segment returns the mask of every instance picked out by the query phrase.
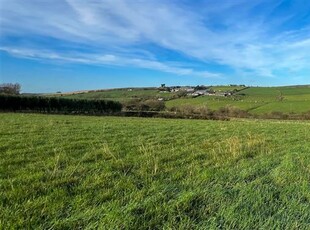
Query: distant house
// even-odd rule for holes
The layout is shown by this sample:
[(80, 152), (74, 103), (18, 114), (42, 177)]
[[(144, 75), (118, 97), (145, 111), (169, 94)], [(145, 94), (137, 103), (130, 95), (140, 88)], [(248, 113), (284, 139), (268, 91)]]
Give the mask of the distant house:
[(197, 93), (199, 95), (206, 95), (207, 94), (207, 90), (199, 90), (194, 93)]
[(199, 90), (195, 91), (189, 95), (195, 96), (208, 95), (208, 94), (207, 90)]
[(181, 89), (178, 88), (171, 88), (170, 92), (177, 92)]
[(224, 97), (228, 96), (231, 96), (232, 94), (232, 92), (227, 91), (225, 92), (218, 92), (214, 95), (219, 96), (226, 96)]
[(189, 95), (196, 97), (201, 95), (195, 92), (193, 93), (192, 93)]
[(191, 93), (195, 91), (195, 89), (193, 88), (184, 88), (186, 92)]

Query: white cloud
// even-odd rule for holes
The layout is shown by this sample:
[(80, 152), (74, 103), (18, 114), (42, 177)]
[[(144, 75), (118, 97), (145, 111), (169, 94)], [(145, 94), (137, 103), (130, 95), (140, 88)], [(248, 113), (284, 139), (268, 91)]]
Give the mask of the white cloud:
[(146, 69), (157, 70), (169, 73), (180, 75), (189, 75), (198, 77), (209, 78), (220, 78), (223, 76), (218, 73), (214, 73), (206, 71), (196, 71), (190, 68), (180, 67), (180, 64), (175, 66), (171, 64), (152, 60), (147, 60), (135, 58), (130, 58), (108, 54), (103, 55), (97, 54), (80, 54), (70, 55), (55, 53), (51, 51), (45, 50), (40, 50), (20, 49), (8, 47), (0, 47), (0, 51), (4, 51), (12, 55), (32, 59), (40, 59), (61, 61), (71, 63), (78, 63), (94, 65), (103, 65), (126, 66), (133, 66)]
[[(15, 35), (22, 36), (39, 36), (50, 37), (88, 47), (93, 50), (93, 54), (73, 52), (67, 52), (36, 44), (36, 49), (52, 50), (54, 59), (73, 62), (84, 62), (96, 64), (127, 65), (158, 70), (183, 75), (218, 76), (216, 74), (183, 67), (179, 67), (167, 62), (159, 61), (163, 58), (160, 54), (147, 49), (150, 44), (179, 53), (189, 58), (208, 64), (212, 63), (226, 65), (238, 71), (249, 70), (260, 76), (272, 77), (278, 70), (286, 70), (294, 72), (309, 70), (308, 64), (310, 60), (309, 30), (303, 28), (295, 30), (279, 30), (283, 23), (294, 19), (296, 12), (289, 12), (284, 16), (272, 19), (270, 15), (275, 11), (282, 1), (247, 1), (243, 0), (233, 1), (228, 0), (220, 3), (222, 4), (207, 1), (201, 5), (201, 9), (193, 9), (179, 2), (169, 1), (147, 1), (137, 0), (133, 1), (117, 0), (65, 0), (45, 1), (33, 0), (29, 1), (17, 0), (2, 0), (1, 9), (1, 36), (6, 37)], [(110, 56), (98, 56), (98, 51), (103, 49), (108, 52)], [(37, 52), (35, 58), (49, 58), (44, 53), (40, 56)], [(141, 51), (130, 57), (126, 54), (137, 50)], [(251, 15), (260, 5), (262, 9), (255, 15)], [(29, 53), (23, 52), (20, 56), (30, 57)]]

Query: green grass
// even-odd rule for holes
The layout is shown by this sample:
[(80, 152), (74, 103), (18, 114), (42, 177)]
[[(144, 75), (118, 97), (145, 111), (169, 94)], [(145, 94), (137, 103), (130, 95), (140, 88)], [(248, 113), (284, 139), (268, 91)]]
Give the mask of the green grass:
[[(227, 106), (232, 106), (249, 112), (255, 114), (262, 114), (274, 112), (278, 112), (289, 113), (293, 112), (298, 113), (308, 112), (310, 109), (310, 86), (303, 86), (275, 87), (252, 87), (244, 89), (244, 87), (235, 86), (212, 86), (211, 88), (218, 92), (231, 91), (235, 89), (242, 91), (231, 97), (213, 96), (202, 96), (194, 98), (189, 97), (174, 99), (172, 98), (177, 94), (168, 92), (162, 93), (155, 89), (145, 89), (133, 88), (131, 92), (126, 89), (117, 89), (98, 92), (92, 92), (68, 95), (64, 94), (62, 97), (80, 99), (98, 99), (113, 100), (123, 102), (134, 99), (156, 99), (161, 97), (167, 99), (166, 104), (167, 108), (178, 107), (185, 105), (206, 106), (214, 110)], [(52, 96), (60, 96), (60, 94), (55, 95), (49, 95)]]
[(186, 98), (171, 100), (166, 102), (166, 106), (169, 108), (174, 107), (179, 107), (184, 105), (205, 106), (206, 106), (211, 109), (216, 110), (222, 107), (228, 106), (232, 106), (245, 110), (249, 110), (255, 108), (264, 104), (264, 102), (260, 101), (245, 101), (244, 99), (234, 100), (233, 99), (228, 97), (214, 96), (199, 96), (201, 97), (191, 98)]
[[(252, 87), (241, 91), (234, 96), (230, 97), (224, 97), (206, 96), (202, 97), (192, 98), (177, 99), (169, 101), (166, 104), (168, 108), (175, 106), (177, 107), (182, 105), (189, 104), (197, 106), (206, 106), (210, 108), (215, 110), (227, 106), (233, 106), (238, 108), (244, 110), (248, 111), (254, 114), (261, 114), (275, 112), (281, 112), (288, 113), (292, 112), (299, 113), (310, 111), (310, 87), (306, 86), (301, 87)], [(282, 100), (279, 99), (282, 97)]]
[(285, 113), (294, 113), (301, 114), (299, 113), (310, 111), (310, 101), (285, 101), (281, 102), (271, 102), (261, 106), (250, 111), (258, 114), (269, 113), (272, 111), (279, 111)]
[[(170, 93), (168, 92), (164, 93), (160, 93), (160, 91), (155, 89), (132, 89), (130, 92), (129, 89), (116, 89), (114, 90), (110, 90), (95, 92), (90, 92), (74, 94), (68, 94), (70, 95), (63, 94), (63, 96), (62, 97), (74, 99), (97, 99), (114, 100), (122, 102), (134, 99), (149, 98), (160, 98), (158, 97), (166, 98), (170, 97), (174, 95), (174, 93)], [(58, 95), (50, 95), (53, 96), (61, 96), (61, 94), (56, 94)]]
[(277, 87), (253, 87), (246, 89), (240, 92), (247, 95), (251, 95), (262, 96), (266, 95), (269, 96), (277, 96), (279, 95), (279, 91)]
[(310, 211), (310, 122), (250, 120), (220, 121), (152, 119), (136, 118), (72, 116), (52, 115), (16, 114), (6, 113), (0, 115), (0, 229), (161, 229), (259, 229), (309, 229)]
[[(275, 111), (287, 113), (295, 112), (296, 113), (300, 113), (310, 111), (310, 87), (305, 86), (303, 87), (286, 87), (256, 88), (250, 88), (242, 91), (242, 93), (246, 94), (244, 101), (253, 101), (255, 100), (259, 102), (264, 102), (263, 106), (256, 108), (254, 108), (251, 112), (259, 114), (265, 113), (269, 113)], [(282, 95), (283, 99), (279, 100)]]
[(217, 92), (219, 92), (232, 91), (236, 89), (236, 90), (240, 90), (246, 87), (240, 86), (213, 86), (210, 88)]

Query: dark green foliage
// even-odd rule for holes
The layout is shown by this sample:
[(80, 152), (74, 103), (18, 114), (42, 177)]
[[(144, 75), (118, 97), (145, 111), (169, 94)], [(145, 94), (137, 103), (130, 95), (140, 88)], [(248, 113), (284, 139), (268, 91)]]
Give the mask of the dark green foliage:
[(188, 93), (184, 90), (179, 90), (181, 91), (178, 91), (176, 95), (177, 95), (177, 97), (181, 98), (186, 96), (187, 94)]
[(5, 111), (23, 111), (55, 113), (63, 113), (67, 112), (74, 113), (86, 113), (90, 114), (118, 112), (122, 110), (122, 105), (118, 102), (113, 101), (97, 100), (82, 100), (59, 98), (51, 97), (21, 96), (4, 95), (0, 95), (0, 110)]
[(153, 99), (143, 100), (135, 99), (125, 102), (123, 102), (124, 108), (127, 111), (161, 111), (165, 109), (165, 102), (156, 100), (157, 99)]
[(208, 87), (203, 85), (198, 85), (193, 89), (198, 90), (203, 90), (208, 89)]

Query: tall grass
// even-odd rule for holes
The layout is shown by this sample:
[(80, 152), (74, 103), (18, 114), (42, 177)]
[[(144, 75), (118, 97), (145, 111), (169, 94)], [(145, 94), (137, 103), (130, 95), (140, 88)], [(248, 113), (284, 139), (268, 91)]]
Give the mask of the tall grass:
[(226, 121), (176, 120), (110, 117), (90, 117), (23, 114), (0, 114), (0, 229), (95, 229), (216, 229), (220, 228), (233, 229), (308, 229), (310, 217), (310, 175), (309, 171), (310, 157), (310, 123), (306, 122), (250, 120)]

